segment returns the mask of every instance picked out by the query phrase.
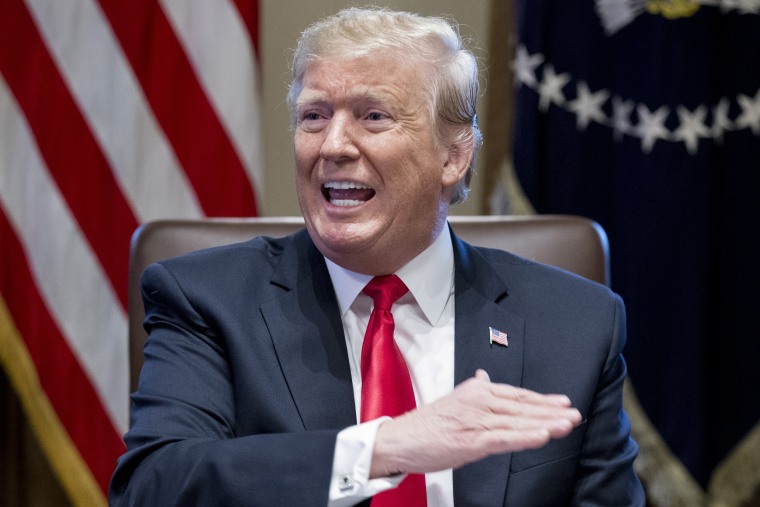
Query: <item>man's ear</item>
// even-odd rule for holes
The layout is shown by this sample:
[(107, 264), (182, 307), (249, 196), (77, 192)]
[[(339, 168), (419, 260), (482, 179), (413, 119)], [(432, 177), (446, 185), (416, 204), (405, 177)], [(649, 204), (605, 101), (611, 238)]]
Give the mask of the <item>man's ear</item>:
[(442, 178), (443, 187), (446, 188), (453, 186), (466, 176), (470, 164), (474, 155), (474, 142), (470, 140), (451, 144), (448, 149), (447, 157), (444, 163)]

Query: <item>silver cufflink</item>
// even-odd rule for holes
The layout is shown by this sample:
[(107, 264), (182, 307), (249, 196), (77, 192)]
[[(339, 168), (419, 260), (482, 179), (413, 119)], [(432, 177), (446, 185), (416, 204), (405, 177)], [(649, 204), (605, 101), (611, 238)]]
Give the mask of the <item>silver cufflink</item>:
[(343, 474), (339, 479), (339, 491), (346, 491), (354, 488), (354, 482), (352, 476), (349, 474)]

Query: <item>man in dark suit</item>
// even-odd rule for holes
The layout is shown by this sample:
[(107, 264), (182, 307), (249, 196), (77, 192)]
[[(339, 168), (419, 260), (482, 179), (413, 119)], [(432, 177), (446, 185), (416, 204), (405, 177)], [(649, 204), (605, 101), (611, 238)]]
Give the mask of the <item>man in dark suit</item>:
[[(356, 505), (373, 496), (373, 505), (475, 506), (484, 505), (644, 505), (642, 489), (631, 467), (636, 451), (622, 407), (625, 319), (622, 301), (605, 287), (504, 252), (467, 246), (446, 227), (447, 208), (465, 198), (480, 137), (475, 117), (478, 83), (477, 64), (452, 25), (441, 19), (380, 10), (350, 9), (312, 25), (301, 37), (295, 55), (289, 101), (293, 115), (297, 190), (307, 229), (283, 239), (258, 238), (249, 242), (195, 253), (148, 267), (142, 281), (149, 337), (125, 454), (120, 460), (108, 495), (114, 505)], [(383, 376), (390, 363), (373, 363), (385, 383), (405, 377), (413, 409), (385, 413), (391, 391), (366, 375), (375, 359), (364, 345), (387, 335), (390, 320), (390, 345), (404, 375)], [(391, 278), (403, 286), (376, 335), (374, 321), (381, 305), (366, 285)], [(369, 404), (380, 410), (367, 418)]]

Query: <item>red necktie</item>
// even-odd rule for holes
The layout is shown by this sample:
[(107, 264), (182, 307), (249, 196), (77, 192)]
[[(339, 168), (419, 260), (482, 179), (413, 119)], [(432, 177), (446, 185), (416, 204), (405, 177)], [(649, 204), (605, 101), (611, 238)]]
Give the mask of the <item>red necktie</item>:
[[(414, 409), (416, 405), (410, 375), (403, 357), (394, 340), (395, 325), (391, 310), (392, 304), (409, 290), (396, 275), (386, 275), (373, 278), (364, 289), (364, 293), (373, 298), (374, 306), (365, 335), (361, 358), (362, 389), (361, 398), (361, 423), (383, 416), (394, 417)], [(425, 474), (409, 474), (397, 488), (376, 495), (372, 500), (372, 507), (421, 507), (426, 506)]]

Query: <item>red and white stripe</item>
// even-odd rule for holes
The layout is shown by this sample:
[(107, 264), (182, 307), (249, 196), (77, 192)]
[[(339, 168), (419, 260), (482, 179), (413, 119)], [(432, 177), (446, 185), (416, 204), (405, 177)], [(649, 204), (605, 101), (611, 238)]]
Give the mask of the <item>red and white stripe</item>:
[(256, 51), (258, 24), (258, 0), (1, 0), (0, 5), (0, 297), (18, 337), (0, 336), (0, 344), (20, 343), (32, 362), (40, 389), (103, 495), (117, 456), (124, 451), (121, 436), (128, 426), (127, 281), (129, 237), (143, 221), (166, 217), (249, 216), (257, 214), (257, 194), (261, 188), (259, 81)]

